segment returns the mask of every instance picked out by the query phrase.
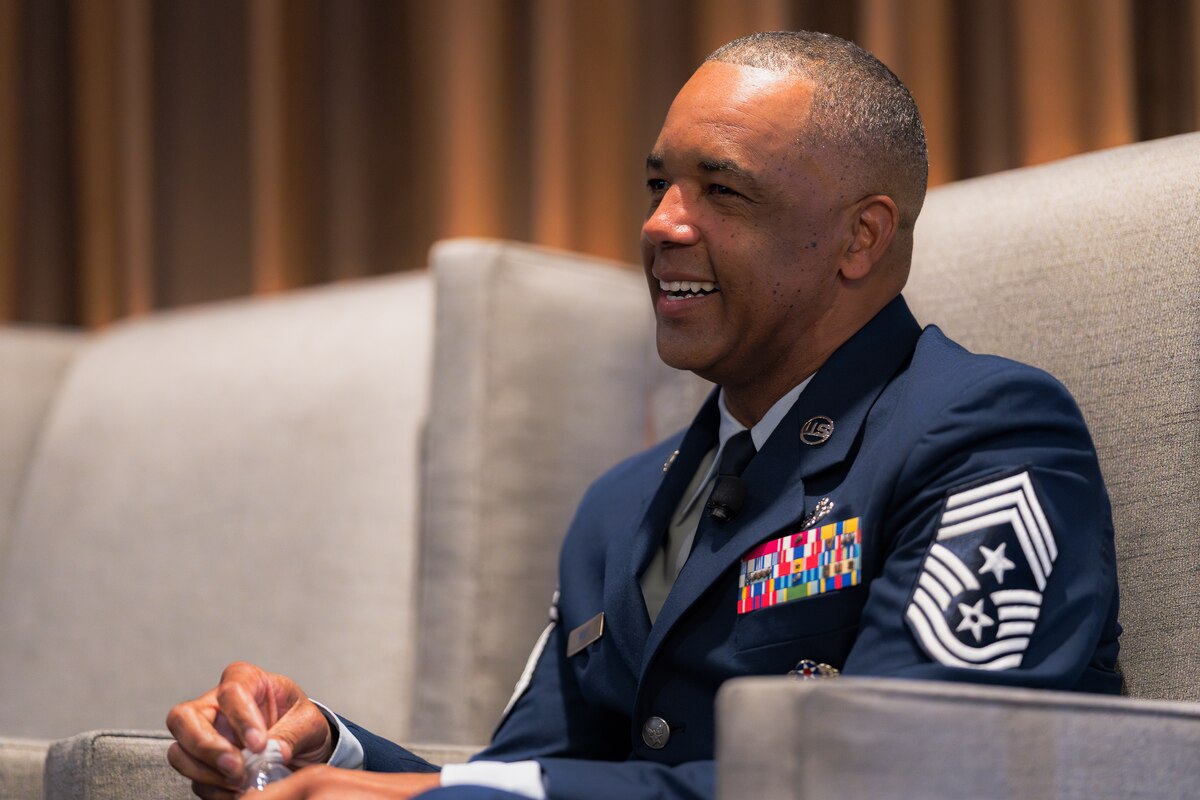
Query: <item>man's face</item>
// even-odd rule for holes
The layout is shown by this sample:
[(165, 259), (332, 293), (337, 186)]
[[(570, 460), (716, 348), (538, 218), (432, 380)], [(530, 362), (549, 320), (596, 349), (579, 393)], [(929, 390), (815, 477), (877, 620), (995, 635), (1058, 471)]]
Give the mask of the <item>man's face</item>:
[(642, 230), (641, 251), (657, 318), (657, 344), (660, 357), (670, 366), (693, 371), (728, 388), (761, 384), (765, 375), (775, 375), (772, 383), (802, 380), (806, 374), (790, 375), (805, 363), (805, 349), (819, 346), (821, 321), (831, 312), (838, 289), (838, 258), (847, 243), (843, 219), (847, 205), (836, 190), (837, 163), (826, 163), (800, 143), (812, 96), (811, 85), (783, 73), (710, 61), (701, 67), (677, 95), (647, 163), (650, 209)]

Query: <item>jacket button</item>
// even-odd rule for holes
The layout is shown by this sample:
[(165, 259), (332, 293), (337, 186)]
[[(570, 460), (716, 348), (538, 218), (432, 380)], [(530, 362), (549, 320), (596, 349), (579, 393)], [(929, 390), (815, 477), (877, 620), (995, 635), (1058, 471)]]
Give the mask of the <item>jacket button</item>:
[(642, 728), (642, 737), (645, 744), (652, 749), (659, 750), (665, 747), (670, 738), (670, 727), (666, 721), (660, 717), (655, 716), (647, 719)]

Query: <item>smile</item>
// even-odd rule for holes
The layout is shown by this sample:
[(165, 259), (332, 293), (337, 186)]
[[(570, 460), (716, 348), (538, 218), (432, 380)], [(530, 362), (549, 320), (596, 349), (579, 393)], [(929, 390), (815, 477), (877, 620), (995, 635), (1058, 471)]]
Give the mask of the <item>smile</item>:
[(719, 286), (712, 282), (665, 281), (659, 280), (660, 289), (672, 299), (683, 299), (703, 296), (720, 291)]

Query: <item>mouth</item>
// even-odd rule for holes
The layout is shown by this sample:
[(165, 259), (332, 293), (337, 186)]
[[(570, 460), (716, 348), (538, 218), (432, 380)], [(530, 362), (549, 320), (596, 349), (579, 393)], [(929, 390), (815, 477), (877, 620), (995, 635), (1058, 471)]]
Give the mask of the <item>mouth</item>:
[(666, 281), (660, 280), (659, 285), (661, 291), (669, 298), (675, 300), (703, 297), (720, 291), (720, 286), (713, 282)]

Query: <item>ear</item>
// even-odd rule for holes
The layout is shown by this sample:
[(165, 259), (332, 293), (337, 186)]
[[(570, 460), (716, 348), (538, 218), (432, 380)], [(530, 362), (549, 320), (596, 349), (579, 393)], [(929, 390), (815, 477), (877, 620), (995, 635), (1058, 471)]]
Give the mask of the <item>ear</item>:
[(850, 241), (842, 259), (841, 274), (848, 280), (859, 280), (868, 276), (875, 264), (881, 260), (889, 248), (899, 226), (900, 216), (896, 203), (888, 195), (871, 195), (859, 201), (852, 211)]

